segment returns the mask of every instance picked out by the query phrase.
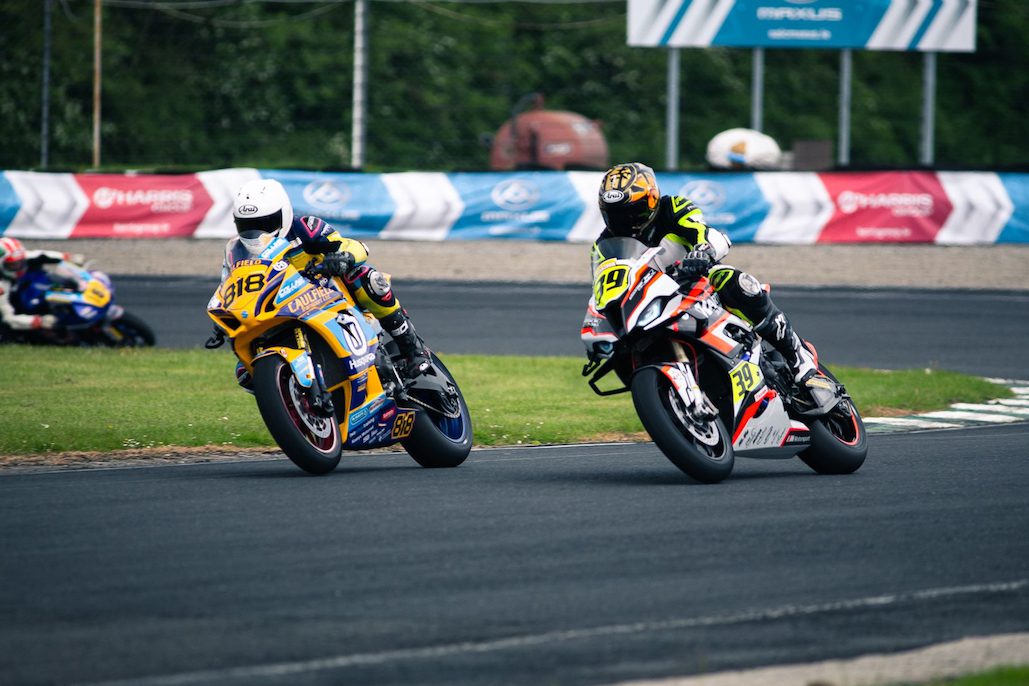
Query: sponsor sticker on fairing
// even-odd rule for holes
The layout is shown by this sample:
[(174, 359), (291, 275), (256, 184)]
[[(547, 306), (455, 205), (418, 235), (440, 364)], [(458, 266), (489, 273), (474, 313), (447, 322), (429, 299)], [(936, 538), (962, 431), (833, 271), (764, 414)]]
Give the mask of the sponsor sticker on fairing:
[(357, 427), (364, 423), (377, 411), (386, 403), (385, 398), (380, 396), (374, 399), (367, 404), (351, 412), (349, 420), (352, 427)]
[(280, 287), (274, 302), (278, 305), (285, 301), (299, 291), (306, 285), (308, 285), (308, 281), (300, 275), (296, 274), (284, 282)]
[(364, 355), (356, 356), (349, 356), (344, 359), (344, 365), (350, 374), (355, 374), (368, 368), (375, 360), (375, 353), (371, 352)]
[(294, 316), (298, 316), (312, 310), (326, 305), (339, 299), (338, 294), (334, 291), (322, 288), (314, 288), (313, 290), (302, 293), (294, 299), (287, 303), (284, 308), (287, 313)]

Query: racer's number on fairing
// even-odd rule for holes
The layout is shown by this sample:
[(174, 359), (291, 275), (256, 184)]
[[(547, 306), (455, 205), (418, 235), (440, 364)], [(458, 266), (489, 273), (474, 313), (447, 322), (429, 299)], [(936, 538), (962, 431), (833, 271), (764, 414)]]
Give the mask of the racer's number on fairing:
[(230, 283), (223, 293), (223, 306), (228, 307), (234, 301), (237, 296), (241, 295), (245, 292), (250, 292), (259, 291), (264, 288), (265, 282), (265, 277), (263, 273), (252, 273), (245, 278), (241, 277)]
[(730, 375), (733, 381), (733, 391), (734, 399), (739, 400), (759, 385), (762, 380), (760, 369), (751, 362), (742, 362), (738, 366), (731, 370)]
[(625, 288), (627, 284), (628, 267), (620, 265), (609, 268), (597, 276), (594, 286), (594, 292), (596, 303), (598, 308), (602, 308), (611, 300), (618, 296)]
[(415, 416), (415, 412), (406, 412), (398, 415), (395, 420), (391, 433), (391, 437), (396, 439), (401, 438), (405, 438), (411, 434), (414, 426)]

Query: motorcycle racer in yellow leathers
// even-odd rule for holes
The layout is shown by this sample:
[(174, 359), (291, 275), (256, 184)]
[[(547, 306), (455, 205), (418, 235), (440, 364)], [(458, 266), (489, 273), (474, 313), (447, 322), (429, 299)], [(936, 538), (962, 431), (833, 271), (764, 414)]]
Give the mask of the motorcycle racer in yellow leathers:
[[(271, 179), (262, 179), (245, 183), (237, 193), (233, 207), (233, 218), (238, 233), (226, 243), (222, 272), (223, 281), (237, 261), (256, 257), (276, 236), (295, 243), (286, 257), (296, 269), (303, 271), (314, 255), (323, 255), (322, 269), (327, 274), (340, 277), (350, 294), (363, 310), (373, 315), (394, 340), (406, 363), (399, 371), (409, 379), (419, 375), (429, 368), (429, 354), (422, 344), (409, 317), (394, 294), (389, 276), (367, 264), (368, 250), (364, 243), (343, 236), (327, 222), (315, 216), (295, 217), (287, 192), (280, 182)], [(240, 362), (235, 370), (240, 385), (249, 390), (250, 382), (249, 374)]]

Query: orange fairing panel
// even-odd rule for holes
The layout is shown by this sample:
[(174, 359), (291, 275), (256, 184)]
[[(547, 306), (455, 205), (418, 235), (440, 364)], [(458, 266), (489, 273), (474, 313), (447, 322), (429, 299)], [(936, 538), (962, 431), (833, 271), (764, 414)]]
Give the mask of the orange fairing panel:
[(726, 354), (730, 354), (739, 344), (735, 341), (727, 341), (714, 332), (725, 324), (729, 317), (729, 313), (723, 313), (720, 318), (706, 327), (704, 333), (698, 337), (702, 342), (719, 351)]

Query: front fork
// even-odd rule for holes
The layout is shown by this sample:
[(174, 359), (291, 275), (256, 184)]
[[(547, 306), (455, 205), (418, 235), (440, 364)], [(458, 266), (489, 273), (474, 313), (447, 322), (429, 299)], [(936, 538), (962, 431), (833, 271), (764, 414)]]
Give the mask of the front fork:
[(294, 329), (296, 348), (282, 346), (259, 346), (252, 362), (269, 355), (280, 355), (289, 366), (302, 392), (308, 396), (312, 409), (321, 416), (330, 417), (334, 416), (334, 405), (323, 376), (321, 368), (315, 361), (302, 327), (298, 326)]
[(686, 407), (698, 418), (705, 421), (716, 417), (718, 413), (716, 408), (699, 386), (693, 371), (691, 362), (682, 345), (672, 340), (671, 345), (676, 358), (676, 362), (663, 364), (658, 368), (668, 378)]
[(118, 305), (112, 305), (108, 310), (102, 323), (101, 327), (105, 335), (111, 340), (117, 343), (121, 343), (125, 337), (117, 328), (113, 326), (113, 322), (121, 317), (125, 309)]
[(314, 359), (310, 346), (302, 327), (298, 325), (294, 330), (297, 345), (310, 358), (314, 380), (309, 391), (313, 409), (322, 416), (333, 417), (335, 413), (333, 401), (326, 385), (321, 367)]

